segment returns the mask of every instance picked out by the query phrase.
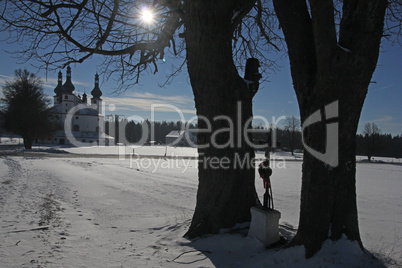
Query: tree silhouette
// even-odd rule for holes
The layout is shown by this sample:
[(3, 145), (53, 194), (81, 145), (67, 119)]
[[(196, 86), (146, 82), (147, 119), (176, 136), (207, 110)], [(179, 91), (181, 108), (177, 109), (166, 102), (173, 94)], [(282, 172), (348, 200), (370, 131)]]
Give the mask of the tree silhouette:
[[(303, 124), (314, 114), (319, 117), (315, 123), (303, 130), (304, 144), (324, 155), (328, 153), (325, 149), (335, 145), (334, 154), (327, 157), (335, 160), (332, 165), (313, 156), (310, 152), (304, 151), (300, 219), (298, 231), (292, 242), (293, 245), (305, 245), (306, 255), (311, 256), (320, 249), (323, 241), (329, 238), (336, 240), (345, 235), (350, 239), (357, 241), (362, 245), (359, 231), (356, 198), (356, 133), (363, 104), (378, 59), (381, 40), (385, 35), (396, 34), (395, 40), (399, 41), (401, 26), (401, 1), (373, 0), (346, 0), (342, 1), (322, 0), (301, 1), (297, 0), (273, 0), (275, 10), (284, 34), (288, 50), (292, 80), (299, 105), (301, 120)], [(330, 129), (336, 129), (336, 133), (331, 133), (335, 138), (331, 140), (327, 139)]]
[(380, 145), (379, 146), (380, 140), (380, 135), (381, 131), (375, 123), (366, 123), (363, 130), (364, 140), (364, 144), (366, 156), (368, 157), (368, 161), (371, 161), (371, 159), (374, 154), (379, 149)]
[(284, 130), (286, 131), (287, 135), (288, 142), (292, 155), (294, 155), (294, 151), (296, 143), (297, 135), (299, 134), (300, 128), (300, 120), (293, 116), (289, 117), (286, 117), (285, 121)]
[(42, 86), (43, 82), (33, 74), (25, 70), (19, 69), (15, 71), (15, 77), (13, 81), (6, 81), (5, 86), (3, 86), (3, 101), (5, 105), (4, 109), (5, 127), (11, 131), (22, 136), (25, 148), (27, 149), (31, 149), (34, 140), (40, 138), (48, 138), (51, 134), (53, 130), (53, 124), (51, 120), (51, 115), (48, 109), (48, 100), (44, 94)]
[[(11, 41), (23, 43), (22, 57), (27, 60), (34, 59), (43, 63), (45, 67), (54, 68), (63, 67), (69, 64), (82, 62), (96, 55), (104, 56), (105, 61), (100, 69), (110, 76), (118, 72), (121, 88), (128, 88), (133, 84), (137, 83), (141, 73), (146, 70), (158, 71), (158, 63), (166, 59), (166, 52), (175, 55), (185, 54), (185, 58), (179, 68), (187, 67), (199, 120), (198, 125), (203, 131), (198, 131), (198, 141), (209, 148), (199, 149), (199, 155), (203, 157), (200, 162), (199, 171), (199, 183), (196, 208), (187, 237), (193, 237), (209, 233), (218, 233), (221, 228), (230, 227), (237, 223), (251, 220), (250, 208), (258, 203), (254, 182), (255, 173), (253, 167), (254, 150), (247, 142), (242, 130), (250, 128), (252, 113), (252, 100), (256, 91), (249, 88), (249, 81), (245, 81), (239, 73), (247, 58), (264, 58), (266, 52), (277, 48), (275, 42), (278, 37), (271, 29), (272, 10), (262, 9), (262, 1), (248, 0), (223, 0), (219, 1), (205, 0), (184, 1), (178, 0), (135, 1), (121, 0), (65, 1), (8, 0), (0, 2), (0, 30), (9, 31)], [(205, 164), (208, 159), (223, 159), (228, 159), (232, 164), (230, 168), (222, 169)], [(147, 23), (141, 19), (142, 9), (145, 4), (153, 13), (153, 23)], [(235, 133), (223, 132), (222, 128), (227, 129), (229, 123), (224, 120), (213, 120), (218, 117), (232, 120)], [(244, 164), (244, 168), (235, 168), (237, 158)], [(260, 60), (263, 67), (270, 64), (269, 60)], [(226, 146), (212, 146), (211, 136), (217, 144)], [(236, 144), (230, 143), (235, 140)]]

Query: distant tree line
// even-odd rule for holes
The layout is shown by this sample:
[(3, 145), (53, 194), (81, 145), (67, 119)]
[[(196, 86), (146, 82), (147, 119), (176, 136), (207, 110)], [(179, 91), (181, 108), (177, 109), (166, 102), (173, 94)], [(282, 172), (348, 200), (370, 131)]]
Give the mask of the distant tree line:
[[(147, 142), (154, 142), (157, 144), (165, 144), (166, 136), (172, 131), (181, 129), (183, 124), (181, 121), (173, 122), (161, 121), (163, 122), (152, 122), (148, 120), (144, 122), (139, 122), (129, 121), (125, 118), (119, 119), (114, 116), (113, 120), (105, 122), (105, 133), (112, 136), (116, 138), (116, 143), (123, 142), (119, 140), (119, 135), (115, 135), (119, 133), (119, 125), (126, 125), (125, 130), (125, 139), (130, 143), (135, 143), (139, 142), (142, 138), (143, 127), (147, 127), (149, 129), (153, 129), (153, 137), (151, 136), (151, 132), (148, 133)], [(197, 128), (197, 124), (190, 124), (187, 128), (193, 129)], [(146, 126), (143, 125), (146, 124)]]
[[(375, 138), (375, 144), (372, 152), (370, 158), (373, 156), (382, 157), (387, 157), (402, 158), (402, 135), (393, 136), (390, 134), (377, 134)], [(367, 137), (364, 136), (364, 134), (358, 134), (356, 138), (357, 138), (357, 149), (356, 151), (357, 155), (363, 155), (368, 156), (368, 150)]]
[[(128, 121), (126, 118), (122, 118), (118, 116), (113, 116), (110, 120), (105, 122), (105, 133), (116, 138), (116, 143), (123, 142), (118, 140), (119, 126), (125, 125), (125, 138), (130, 143), (134, 143), (139, 142), (142, 138), (142, 130), (145, 123), (149, 129), (153, 128), (155, 136), (151, 137), (151, 133), (148, 133), (147, 142), (153, 141), (157, 144), (165, 144), (166, 136), (172, 131), (182, 130), (182, 121), (172, 122), (163, 121), (161, 122), (152, 122), (148, 120), (141, 122)], [(283, 129), (278, 127), (276, 130), (276, 147), (286, 150), (292, 151), (295, 149), (302, 149), (300, 126), (298, 127), (288, 127), (285, 125)], [(259, 126), (252, 127), (257, 130), (266, 130), (257, 133), (253, 133), (253, 140), (255, 144), (261, 144), (269, 142), (270, 143), (272, 138), (271, 131)], [(190, 129), (195, 129), (199, 126), (196, 124), (191, 124), (187, 127)]]
[[(365, 125), (362, 135), (358, 133), (356, 143), (357, 149), (356, 151), (357, 155), (367, 156), (370, 161), (373, 156), (380, 157), (389, 157), (402, 158), (402, 135), (393, 136), (390, 134), (381, 134), (379, 128), (373, 123), (369, 123)], [(154, 127), (154, 137), (152, 138), (150, 132), (147, 138), (147, 142), (153, 141), (157, 144), (165, 144), (166, 137), (171, 131), (180, 130), (183, 124), (181, 121), (173, 122), (161, 121), (163, 122), (152, 122), (147, 120), (144, 122), (139, 122), (129, 121), (125, 118), (120, 119), (117, 117), (113, 117), (114, 120), (106, 121), (105, 132), (109, 135), (117, 137), (116, 133), (118, 124), (125, 124), (125, 137), (128, 142), (133, 143), (139, 142), (142, 137), (142, 133), (143, 123), (147, 124), (148, 128)], [(303, 147), (301, 135), (300, 121), (293, 117), (287, 117), (284, 126), (276, 129), (275, 137), (276, 143), (276, 148), (292, 152), (295, 150), (301, 150)], [(255, 144), (262, 144), (272, 140), (272, 134), (270, 130), (267, 130), (253, 134), (253, 140)], [(190, 124), (189, 129), (197, 129), (197, 124)], [(265, 129), (260, 126), (254, 126), (253, 128), (259, 130)]]
[(356, 136), (356, 145), (357, 149), (356, 151), (357, 155), (363, 155), (367, 156), (370, 162), (373, 156), (382, 157), (387, 157), (402, 158), (402, 136), (398, 135), (393, 137), (391, 134), (381, 134), (381, 131), (375, 123), (367, 123), (364, 127), (363, 133)]

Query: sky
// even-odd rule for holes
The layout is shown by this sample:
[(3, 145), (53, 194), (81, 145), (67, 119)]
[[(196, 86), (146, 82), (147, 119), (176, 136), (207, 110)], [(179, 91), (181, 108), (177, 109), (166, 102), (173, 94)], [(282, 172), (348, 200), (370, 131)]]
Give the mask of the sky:
[[(140, 83), (124, 92), (115, 93), (117, 82), (113, 80), (103, 81), (101, 72), (101, 87), (106, 115), (113, 114), (123, 115), (127, 118), (136, 120), (147, 119), (157, 121), (195, 120), (195, 103), (186, 68), (173, 81), (169, 86), (161, 87), (170, 71), (171, 64), (181, 64), (177, 60), (167, 57), (165, 62), (158, 66), (159, 70), (157, 74), (144, 74), (140, 79)], [(377, 68), (373, 76), (361, 115), (358, 132), (362, 132), (364, 124), (372, 122), (378, 125), (382, 133), (388, 133), (394, 135), (402, 135), (402, 48), (398, 45), (393, 46), (387, 42), (383, 42)], [(273, 55), (280, 67), (278, 71), (272, 72), (264, 77), (266, 81), (261, 84), (260, 88), (253, 101), (254, 116), (264, 117), (271, 124), (277, 122), (280, 127), (285, 120), (278, 121), (283, 116), (292, 116), (299, 117), (299, 110), (291, 79), (288, 59), (286, 55), (281, 58), (277, 55)], [(94, 86), (94, 77), (101, 60), (96, 57), (80, 64), (71, 65), (72, 71), (72, 80), (75, 87), (75, 93), (81, 95), (85, 92), (89, 95)], [(19, 63), (20, 59), (6, 52), (19, 49), (13, 45), (8, 44), (0, 38), (0, 86), (4, 85), (4, 81), (13, 79), (14, 69), (25, 68), (32, 72), (38, 72), (32, 65), (36, 62), (30, 62), (23, 64)], [(37, 74), (45, 80), (45, 93), (51, 98), (55, 95), (53, 91), (57, 84), (57, 71), (46, 73), (42, 71)], [(66, 72), (62, 70), (64, 83)], [(262, 123), (256, 121), (257, 125)]]

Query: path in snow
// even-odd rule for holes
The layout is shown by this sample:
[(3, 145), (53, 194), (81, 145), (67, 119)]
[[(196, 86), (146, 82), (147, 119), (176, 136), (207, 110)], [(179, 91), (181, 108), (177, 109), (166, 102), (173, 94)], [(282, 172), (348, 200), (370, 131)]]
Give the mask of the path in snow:
[[(238, 235), (214, 237), (194, 242), (181, 238), (188, 226), (194, 209), (197, 186), (197, 168), (195, 160), (144, 160), (88, 158), (44, 158), (0, 157), (0, 234), (2, 242), (0, 246), (0, 258), (4, 267), (134, 267), (172, 267), (227, 266), (242, 267), (245, 263), (252, 264), (254, 260), (267, 264), (287, 264), (299, 261), (296, 256), (302, 256), (301, 251), (294, 255), (288, 252), (281, 255), (270, 255), (256, 242)], [(402, 167), (397, 165), (362, 164), (357, 167), (357, 189), (360, 224), (363, 242), (366, 247), (397, 259), (401, 259), (400, 227), (402, 223), (400, 195)], [(282, 212), (281, 223), (297, 226), (299, 209), (301, 162), (286, 162), (286, 169), (274, 168), (272, 179), (275, 207)], [(40, 222), (52, 226), (47, 230), (38, 230), (15, 233), (11, 232), (37, 227)], [(256, 177), (256, 185), (260, 198), (263, 193), (262, 182)], [(323, 259), (335, 264), (339, 258), (336, 254), (330, 258), (325, 255)], [(193, 252), (193, 249), (214, 251), (207, 259), (208, 253)], [(50, 206), (56, 213), (47, 218)], [(184, 252), (188, 252), (175, 261), (170, 262)]]
[(2, 263), (2, 267), (27, 267), (45, 264), (52, 259), (59, 258), (57, 250), (57, 245), (50, 242), (54, 236), (61, 237), (52, 230), (40, 230), (28, 231), (29, 229), (36, 228), (41, 225), (52, 225), (52, 227), (59, 227), (60, 223), (58, 216), (52, 212), (61, 209), (55, 201), (62, 195), (61, 188), (63, 184), (58, 178), (46, 170), (38, 169), (34, 164), (38, 159), (26, 159), (22, 162), (18, 159), (6, 157), (1, 159), (0, 166), (1, 173), (0, 196), (0, 230), (2, 242), (0, 245), (0, 258)]
[[(41, 266), (56, 267), (62, 266), (77, 267), (84, 265), (88, 267), (109, 267), (132, 266), (133, 262), (137, 267), (152, 265), (159, 261), (165, 266), (166, 260), (175, 258), (183, 248), (169, 245), (186, 242), (179, 230), (188, 225), (195, 205), (194, 195), (197, 185), (195, 177), (191, 180), (182, 176), (167, 176), (163, 174), (153, 174), (149, 171), (130, 168), (129, 163), (115, 160), (82, 159), (12, 158), (1, 158), (1, 215), (0, 229), (3, 242), (0, 247), (0, 256), (3, 268), (16, 266), (31, 267)], [(50, 223), (53, 227), (48, 230), (31, 231), (16, 233), (10, 231), (37, 227), (41, 219), (41, 207), (49, 196), (56, 199), (63, 211), (57, 212), (57, 220), (53, 219)]]

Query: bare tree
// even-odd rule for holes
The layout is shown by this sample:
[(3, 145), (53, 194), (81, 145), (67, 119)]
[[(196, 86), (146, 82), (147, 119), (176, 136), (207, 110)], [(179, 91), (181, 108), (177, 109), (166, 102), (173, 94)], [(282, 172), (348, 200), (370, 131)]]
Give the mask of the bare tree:
[[(185, 54), (185, 62), (179, 68), (187, 66), (197, 111), (199, 128), (207, 131), (199, 132), (198, 141), (207, 148), (200, 149), (199, 184), (196, 209), (187, 236), (193, 237), (207, 233), (216, 233), (222, 228), (232, 226), (236, 223), (250, 220), (250, 207), (258, 203), (254, 182), (255, 172), (253, 166), (254, 150), (247, 142), (242, 130), (249, 128), (252, 116), (252, 100), (257, 91), (249, 89), (248, 83), (239, 74), (247, 57), (260, 58), (263, 67), (272, 64), (268, 59), (262, 60), (268, 51), (280, 47), (279, 36), (272, 30), (273, 16), (272, 9), (263, 9), (261, 0), (224, 0), (220, 1), (204, 0), (183, 1), (179, 0), (140, 1), (124, 0), (76, 0), (68, 1), (6, 0), (0, 2), (1, 30), (10, 32), (10, 40), (24, 45), (21, 52), (24, 59), (37, 59), (47, 68), (55, 68), (73, 63), (80, 63), (96, 55), (104, 56), (105, 60), (104, 65), (109, 75), (118, 73), (122, 88), (127, 88), (131, 85), (137, 83), (141, 73), (146, 70), (158, 71), (158, 63), (166, 57), (165, 53), (169, 52), (175, 55)], [(148, 4), (148, 8), (153, 10), (155, 16), (153, 24), (145, 24), (140, 17), (144, 3)], [(210, 165), (209, 159), (228, 159), (231, 164), (227, 169)], [(217, 116), (233, 120), (233, 126), (223, 120), (215, 120)], [(220, 131), (231, 125), (235, 133)], [(236, 161), (241, 161), (243, 167), (236, 166)], [(213, 142), (222, 146), (212, 146)], [(210, 133), (220, 133), (214, 136)]]
[[(329, 238), (337, 241), (344, 233), (349, 239), (358, 241), (362, 247), (359, 230), (356, 200), (355, 158), (356, 148), (356, 133), (363, 104), (372, 75), (376, 67), (382, 37), (386, 34), (400, 33), (401, 25), (401, 1), (371, 0), (346, 0), (342, 1), (322, 0), (301, 1), (297, 0), (273, 0), (274, 6), (284, 34), (288, 50), (292, 79), (299, 105), (302, 124), (314, 113), (317, 123), (303, 130), (304, 143), (320, 151), (321, 155), (330, 154), (325, 149), (325, 145), (331, 143), (338, 144), (336, 154), (327, 156), (335, 159), (332, 165), (320, 160), (305, 150), (303, 162), (301, 205), (299, 229), (291, 244), (305, 246), (307, 256), (311, 256), (320, 249), (323, 241)], [(327, 140), (328, 126), (335, 126), (339, 129), (335, 140)]]
[(379, 143), (380, 139), (379, 139), (381, 131), (375, 123), (366, 123), (363, 130), (364, 140), (365, 151), (368, 158), (368, 162), (369, 160), (370, 162), (373, 155), (379, 147)]
[(290, 149), (292, 154), (293, 156), (296, 142), (296, 137), (300, 130), (300, 120), (293, 116), (289, 117), (286, 117), (285, 121), (284, 130), (286, 131)]

